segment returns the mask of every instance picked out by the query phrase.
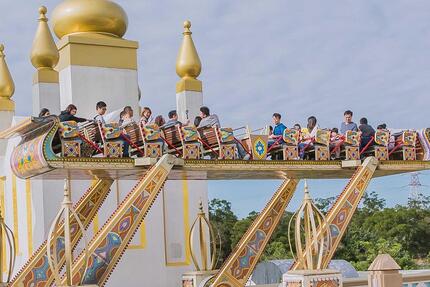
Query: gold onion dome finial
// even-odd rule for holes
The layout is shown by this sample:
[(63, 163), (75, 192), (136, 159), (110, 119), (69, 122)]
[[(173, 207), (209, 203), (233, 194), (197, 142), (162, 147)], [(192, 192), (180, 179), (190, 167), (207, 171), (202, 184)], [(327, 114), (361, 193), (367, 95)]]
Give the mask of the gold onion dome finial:
[(15, 90), (15, 86), (11, 75), (5, 60), (4, 48), (4, 44), (0, 44), (0, 111), (15, 111), (15, 105), (11, 98), (13, 95)]
[(38, 18), (39, 24), (34, 38), (30, 57), (32, 63), (35, 68), (40, 69), (53, 69), (57, 64), (59, 60), (59, 53), (57, 47), (55, 43), (48, 25), (48, 18), (46, 17), (47, 9), (44, 5), (39, 8), (40, 17)]
[(200, 75), (202, 67), (200, 59), (191, 36), (192, 34), (191, 29), (190, 31), (191, 26), (191, 22), (187, 20), (184, 23), (183, 41), (178, 54), (176, 65), (176, 72), (180, 78), (184, 78), (189, 77), (195, 79)]
[(128, 20), (127, 15), (123, 8), (115, 2), (108, 0), (65, 0), (54, 9), (52, 16), (53, 29), (58, 38), (61, 38), (66, 35), (81, 33), (95, 33), (108, 35), (121, 38), (127, 32)]

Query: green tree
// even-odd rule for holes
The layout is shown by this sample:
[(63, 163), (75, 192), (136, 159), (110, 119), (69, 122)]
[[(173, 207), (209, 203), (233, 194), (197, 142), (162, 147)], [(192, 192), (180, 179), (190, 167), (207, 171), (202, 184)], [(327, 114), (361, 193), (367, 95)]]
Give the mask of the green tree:
[(219, 236), (221, 243), (217, 242), (217, 247), (220, 251), (218, 263), (218, 268), (224, 262), (232, 250), (231, 247), (232, 230), (238, 219), (231, 209), (231, 203), (225, 200), (216, 199), (212, 199), (209, 204), (209, 216), (210, 220), (216, 231), (215, 231)]

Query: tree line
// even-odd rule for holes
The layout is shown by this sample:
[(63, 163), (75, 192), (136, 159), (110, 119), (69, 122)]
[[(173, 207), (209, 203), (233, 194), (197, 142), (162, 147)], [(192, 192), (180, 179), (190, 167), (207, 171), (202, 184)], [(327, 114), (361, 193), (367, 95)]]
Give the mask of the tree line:
[[(409, 199), (408, 204), (391, 207), (386, 207), (386, 201), (378, 196), (377, 192), (370, 192), (364, 196), (360, 205), (355, 213), (341, 242), (333, 258), (347, 260), (359, 271), (365, 271), (380, 252), (389, 253), (403, 269), (419, 269), (430, 268), (430, 196), (419, 194), (417, 198)], [(232, 251), (237, 243), (257, 216), (258, 212), (253, 211), (245, 218), (239, 220), (232, 210), (230, 202), (220, 199), (212, 199), (209, 204), (209, 214), (210, 220), (219, 236), (221, 244), (217, 246), (220, 251), (220, 257), (217, 265), (220, 266)], [(276, 259), (287, 259), (292, 258), (288, 241), (288, 224), (294, 213), (285, 211), (281, 220), (264, 251), (261, 261)], [(323, 199), (319, 198), (315, 200), (316, 205), (325, 213), (334, 202), (336, 198), (332, 197)]]

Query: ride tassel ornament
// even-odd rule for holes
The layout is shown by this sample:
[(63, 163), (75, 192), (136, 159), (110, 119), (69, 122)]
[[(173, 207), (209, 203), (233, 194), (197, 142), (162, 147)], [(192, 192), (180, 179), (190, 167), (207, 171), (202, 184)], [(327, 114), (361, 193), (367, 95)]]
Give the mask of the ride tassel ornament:
[[(300, 263), (304, 270), (321, 270), (324, 257), (327, 254), (331, 247), (331, 236), (328, 224), (324, 215), (315, 205), (309, 193), (307, 182), (305, 180), (303, 203), (290, 220), (288, 227), (288, 238), (291, 252), (296, 262)], [(295, 246), (295, 251), (293, 250), (292, 237), (294, 231)], [(294, 230), (291, 230), (293, 221), (294, 223)]]
[[(190, 230), (188, 243), (191, 256), (193, 262), (197, 271), (213, 271), (217, 262), (217, 254), (216, 239), (212, 224), (209, 221), (203, 209), (203, 205), (200, 200), (199, 207), (199, 212), (197, 215), (197, 217), (193, 223)], [(193, 244), (193, 240), (197, 231), (198, 228), (199, 251), (195, 249), (197, 245)], [(205, 225), (208, 231), (209, 235), (209, 242), (206, 238), (206, 233), (204, 229)], [(212, 251), (209, 259), (208, 252), (208, 244), (210, 244)], [(200, 252), (200, 265), (197, 257), (198, 251)]]
[[(15, 238), (12, 231), (6, 224), (3, 216), (0, 211), (0, 272), (1, 276), (0, 277), (0, 287), (6, 286), (9, 284), (14, 268), (16, 256)], [(3, 279), (3, 270), (6, 270), (7, 276), (5, 282)], [(4, 267), (4, 263), (6, 262), (6, 255), (8, 254), (8, 265)], [(8, 247), (8, 253), (6, 252), (6, 248), (3, 248), (3, 246)], [(6, 243), (3, 241), (6, 240)]]
[[(48, 262), (54, 278), (56, 286), (74, 286), (72, 283), (72, 270), (74, 261), (71, 238), (72, 238), (71, 233), (76, 231), (72, 230), (72, 226), (81, 230), (83, 236), (85, 252), (85, 261), (87, 263), (83, 266), (87, 266), (89, 256), (87, 249), (88, 241), (83, 224), (73, 207), (71, 196), (70, 181), (66, 178), (64, 188), (64, 196), (60, 211), (57, 214), (52, 224), (48, 235), (47, 244)], [(57, 251), (57, 245), (59, 245), (64, 243), (64, 258), (59, 257), (59, 253)], [(65, 265), (65, 270), (64, 275), (66, 279), (66, 284), (61, 284), (61, 270), (64, 263)], [(64, 234), (61, 234), (60, 230), (64, 223)]]

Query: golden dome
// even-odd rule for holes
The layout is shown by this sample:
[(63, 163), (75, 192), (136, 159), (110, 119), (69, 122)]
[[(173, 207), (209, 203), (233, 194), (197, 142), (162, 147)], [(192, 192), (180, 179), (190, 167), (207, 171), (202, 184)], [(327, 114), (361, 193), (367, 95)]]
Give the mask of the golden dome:
[(54, 9), (52, 16), (53, 29), (58, 38), (61, 38), (66, 35), (77, 33), (84, 33), (89, 32), (105, 34), (118, 37), (122, 37), (126, 32), (128, 24), (128, 18), (126, 13), (121, 6), (109, 0), (65, 0)]
[(184, 21), (184, 30), (183, 34), (184, 36), (182, 44), (179, 51), (176, 63), (176, 72), (179, 77), (183, 78), (188, 77), (196, 79), (200, 75), (202, 67), (200, 59), (191, 36), (192, 32), (190, 31), (191, 25), (191, 21)]
[(15, 86), (11, 75), (5, 60), (4, 48), (4, 44), (0, 44), (0, 111), (12, 111), (15, 109), (15, 105), (11, 98), (13, 95), (15, 90)]
[(48, 20), (46, 16), (47, 8), (42, 5), (39, 9), (40, 16), (39, 19), (39, 23), (34, 39), (30, 57), (32, 63), (35, 68), (40, 69), (50, 69), (54, 68), (57, 64), (59, 60), (59, 53), (57, 47), (55, 43), (48, 25)]

